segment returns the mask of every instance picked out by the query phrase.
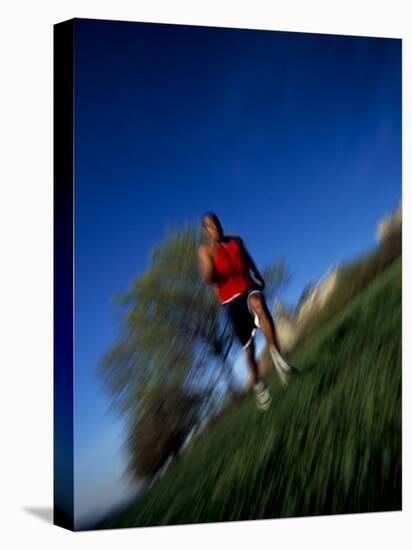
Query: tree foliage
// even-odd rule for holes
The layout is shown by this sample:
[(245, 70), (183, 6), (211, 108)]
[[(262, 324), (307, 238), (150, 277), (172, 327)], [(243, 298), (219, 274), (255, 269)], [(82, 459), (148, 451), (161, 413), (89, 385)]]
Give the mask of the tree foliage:
[[(208, 410), (218, 378), (229, 374), (224, 367), (233, 339), (233, 332), (225, 317), (219, 313), (221, 309), (213, 289), (204, 284), (199, 275), (197, 250), (202, 238), (200, 228), (189, 226), (181, 230), (171, 231), (152, 251), (147, 269), (135, 278), (130, 288), (116, 297), (116, 304), (120, 311), (120, 324), (118, 338), (100, 361), (99, 370), (117, 408), (127, 416), (129, 433), (127, 446), (131, 460), (131, 468), (136, 476), (148, 475), (156, 470), (171, 450), (192, 426), (195, 409), (198, 416)], [(263, 273), (267, 279), (267, 291), (270, 295), (285, 278), (285, 265), (273, 263)], [(163, 412), (167, 410), (168, 422), (161, 420)], [(173, 396), (164, 396), (169, 389), (173, 387)]]
[(165, 377), (177, 384), (183, 383), (189, 369), (202, 362), (206, 356), (221, 349), (219, 329), (217, 321), (218, 303), (212, 290), (204, 285), (199, 277), (197, 263), (197, 247), (200, 241), (200, 232), (190, 227), (180, 231), (173, 232), (153, 249), (147, 271), (137, 277), (128, 291), (118, 294), (116, 304), (122, 309), (120, 334), (116, 342), (103, 358), (100, 368), (111, 391), (126, 410), (131, 406), (130, 400), (139, 402)]
[(127, 448), (130, 457), (129, 466), (129, 472), (136, 478), (150, 478), (154, 475), (164, 466), (168, 459), (176, 456), (191, 431), (199, 420), (198, 402), (195, 395), (184, 392), (181, 387), (164, 386), (158, 389), (158, 394), (147, 402), (141, 414), (136, 418), (131, 418), (127, 440)]

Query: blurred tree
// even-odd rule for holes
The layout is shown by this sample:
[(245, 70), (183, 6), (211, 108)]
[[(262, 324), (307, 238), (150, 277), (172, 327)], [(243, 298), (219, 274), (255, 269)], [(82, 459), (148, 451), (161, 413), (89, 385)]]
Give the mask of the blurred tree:
[[(218, 380), (226, 376), (226, 387), (230, 388), (231, 372), (224, 366), (233, 341), (233, 331), (223, 315), (214, 291), (203, 282), (199, 276), (197, 252), (202, 236), (201, 230), (190, 226), (180, 231), (173, 231), (153, 249), (147, 270), (136, 278), (128, 291), (119, 294), (115, 300), (120, 309), (120, 329), (116, 341), (99, 363), (99, 372), (111, 394), (115, 405), (122, 413), (127, 415), (129, 430), (128, 445), (133, 473), (154, 472), (137, 452), (138, 447), (149, 446), (153, 451), (153, 467), (158, 466), (169, 453), (174, 438), (179, 442), (186, 431), (191, 429), (193, 412), (197, 408), (197, 415), (209, 414)], [(286, 277), (284, 265), (274, 263), (263, 271), (267, 285), (266, 292), (270, 297)], [(160, 422), (161, 411), (167, 409), (170, 422)], [(164, 398), (165, 388), (173, 388), (174, 396), (169, 399)], [(180, 422), (182, 429), (171, 428)], [(194, 400), (190, 397), (194, 391), (198, 397)], [(188, 423), (184, 422), (186, 409)], [(147, 454), (144, 459), (150, 461)]]
[(131, 417), (126, 446), (131, 459), (129, 463), (129, 471), (132, 476), (137, 479), (153, 477), (170, 459), (176, 457), (188, 436), (199, 420), (198, 407), (198, 402), (195, 395), (191, 395), (178, 387), (164, 386), (158, 389), (157, 395), (150, 398), (142, 412), (136, 419)]
[(290, 280), (290, 274), (286, 267), (285, 262), (282, 258), (281, 260), (272, 262), (265, 267), (261, 272), (262, 276), (265, 281), (265, 296), (268, 303), (273, 302), (278, 291), (280, 287), (286, 285)]
[(148, 269), (135, 279), (130, 289), (118, 295), (115, 301), (122, 310), (120, 332), (116, 342), (105, 355), (99, 367), (107, 385), (120, 408), (125, 411), (136, 405), (142, 406), (165, 380), (178, 386), (183, 385), (194, 371), (203, 366), (208, 355), (220, 355), (225, 352), (231, 336), (224, 328), (218, 316), (219, 305), (213, 291), (202, 283), (198, 273), (197, 249), (201, 236), (199, 231), (189, 227), (179, 232), (173, 232), (152, 250)]

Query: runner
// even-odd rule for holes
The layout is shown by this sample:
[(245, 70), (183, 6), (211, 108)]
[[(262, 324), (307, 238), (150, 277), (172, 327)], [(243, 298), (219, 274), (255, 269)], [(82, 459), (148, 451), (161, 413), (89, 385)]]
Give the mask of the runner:
[(260, 327), (267, 343), (276, 371), (283, 386), (287, 387), (292, 368), (285, 361), (280, 353), (272, 317), (266, 303), (263, 293), (265, 285), (263, 278), (240, 238), (236, 236), (229, 236), (225, 235), (219, 219), (213, 212), (207, 212), (202, 219), (203, 228), (210, 242), (200, 245), (198, 251), (200, 271), (203, 279), (209, 284), (213, 285), (222, 304), (226, 309), (236, 334), (246, 353), (247, 362), (251, 375), (258, 407), (265, 410), (270, 406), (271, 400), (269, 389), (259, 372), (255, 354), (254, 336), (257, 328)]

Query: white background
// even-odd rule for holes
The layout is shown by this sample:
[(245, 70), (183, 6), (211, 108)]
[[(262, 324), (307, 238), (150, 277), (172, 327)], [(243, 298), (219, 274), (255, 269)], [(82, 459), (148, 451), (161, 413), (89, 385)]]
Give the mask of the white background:
[[(224, 0), (203, 2), (177, 0), (161, 1), (92, 0), (44, 2), (16, 1), (3, 4), (1, 11), (0, 54), (1, 58), (0, 111), (1, 146), (0, 179), (0, 366), (1, 370), (0, 429), (0, 543), (3, 548), (88, 548), (95, 544), (102, 548), (135, 548), (141, 545), (181, 549), (232, 546), (239, 548), (348, 548), (407, 548), (408, 523), (411, 519), (410, 439), (406, 435), (410, 428), (410, 379), (408, 372), (411, 356), (411, 295), (407, 284), (411, 281), (410, 264), (410, 192), (411, 110), (411, 19), (407, 10), (407, 1), (354, 0), (338, 1), (330, 0), (250, 2)], [(403, 94), (404, 146), (404, 328), (404, 512), (389, 513), (263, 521), (226, 524), (72, 533), (51, 525), (52, 485), (52, 201), (52, 24), (74, 17), (195, 24), (234, 27), (393, 37), (403, 38), (404, 90)]]

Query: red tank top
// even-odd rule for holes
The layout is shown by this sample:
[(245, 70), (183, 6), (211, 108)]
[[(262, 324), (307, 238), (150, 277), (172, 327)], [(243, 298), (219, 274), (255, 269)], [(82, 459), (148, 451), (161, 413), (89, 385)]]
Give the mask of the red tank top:
[(248, 262), (242, 251), (241, 245), (238, 239), (229, 236), (227, 241), (218, 243), (211, 245), (212, 255), (215, 269), (219, 277), (215, 287), (218, 296), (221, 302), (225, 302), (244, 292), (253, 286), (253, 281), (250, 275)]

